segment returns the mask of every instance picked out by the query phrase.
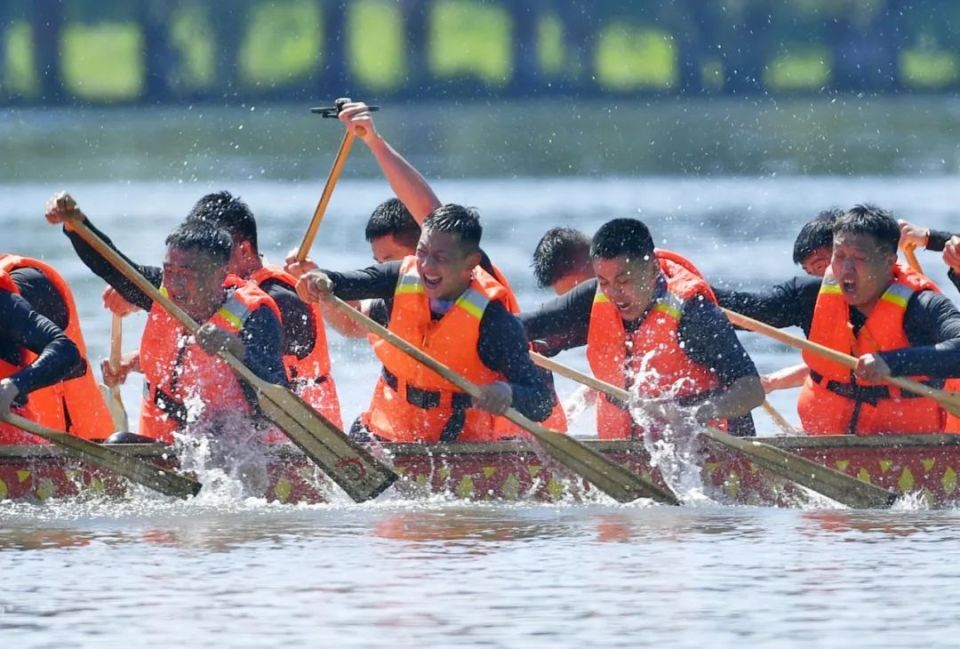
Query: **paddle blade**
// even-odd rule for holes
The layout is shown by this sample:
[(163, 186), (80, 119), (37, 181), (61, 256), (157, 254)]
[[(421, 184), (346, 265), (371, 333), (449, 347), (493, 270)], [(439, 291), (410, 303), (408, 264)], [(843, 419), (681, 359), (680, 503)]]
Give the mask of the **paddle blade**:
[(197, 494), (202, 487), (200, 483), (172, 471), (145, 462), (134, 457), (125, 455), (105, 446), (93, 443), (66, 433), (49, 429), (16, 415), (10, 414), (5, 418), (12, 424), (26, 431), (43, 438), (63, 448), (73, 457), (116, 473), (134, 482), (164, 494), (184, 498)]
[(258, 382), (259, 400), (263, 414), (279, 427), (287, 436), (356, 502), (362, 502), (376, 497), (396, 481), (398, 476), (393, 470), (372, 456), (366, 448), (350, 439), (332, 423), (323, 417), (301, 399), (283, 387), (265, 382)]
[(587, 480), (603, 492), (621, 503), (631, 502), (639, 498), (650, 498), (664, 504), (679, 505), (680, 501), (670, 492), (647, 480), (585, 445), (572, 437), (554, 432), (532, 429), (532, 433), (546, 452), (556, 461)]
[(787, 451), (765, 444), (753, 438), (738, 438), (716, 429), (707, 429), (703, 434), (712, 441), (746, 455), (754, 464), (775, 474), (852, 508), (888, 508), (897, 498), (897, 494), (858, 479)]

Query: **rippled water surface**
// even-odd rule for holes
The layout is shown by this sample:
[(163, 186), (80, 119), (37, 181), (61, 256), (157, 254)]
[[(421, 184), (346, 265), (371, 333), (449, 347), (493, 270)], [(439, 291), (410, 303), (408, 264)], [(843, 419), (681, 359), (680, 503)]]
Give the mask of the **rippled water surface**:
[[(129, 646), (676, 646), (955, 646), (959, 631), (952, 593), (960, 572), (957, 513), (904, 506), (889, 512), (853, 512), (822, 506), (791, 510), (706, 505), (680, 508), (635, 504), (492, 505), (456, 503), (442, 496), (430, 501), (403, 501), (392, 495), (368, 505), (284, 506), (211, 493), (185, 504), (145, 495), (123, 502), (0, 503), (0, 647)], [(485, 248), (510, 277), (527, 309), (546, 298), (529, 273), (529, 255), (544, 229), (566, 223), (591, 231), (610, 217), (639, 216), (649, 223), (658, 244), (688, 254), (712, 280), (757, 287), (795, 274), (789, 254), (797, 228), (820, 209), (871, 200), (934, 227), (958, 229), (954, 101), (840, 107), (637, 106), (608, 111), (617, 129), (605, 129), (593, 106), (578, 112), (582, 125), (572, 129), (557, 108), (542, 121), (509, 113), (483, 124), (480, 109), (461, 117), (451, 108), (433, 122), (410, 106), (377, 115), (385, 134), (398, 138), (432, 177), (442, 199), (478, 206), (485, 222)], [(62, 270), (76, 290), (91, 357), (106, 354), (109, 321), (98, 301), (102, 283), (77, 262), (65, 238), (42, 221), (42, 203), (55, 189), (70, 189), (93, 220), (138, 262), (160, 263), (163, 239), (201, 194), (226, 187), (246, 198), (260, 219), (262, 250), (275, 260), (298, 243), (320, 190), (337, 136), (310, 122), (324, 136), (313, 142), (293, 109), (226, 110), (11, 113), (1, 128), (0, 223), (4, 250), (42, 256)], [(357, 147), (312, 251), (322, 265), (340, 269), (366, 265), (370, 258), (361, 230), (371, 209), (390, 194), (387, 184), (370, 173), (370, 155)], [(330, 337), (346, 421), (366, 406), (377, 368), (367, 345)], [(763, 372), (797, 361), (794, 352), (748, 335), (743, 339)], [(771, 400), (795, 422), (793, 393), (779, 393)], [(140, 386), (133, 381), (123, 388), (128, 411), (135, 416)], [(939, 258), (928, 253), (920, 258), (937, 280), (946, 280)], [(135, 347), (143, 317), (126, 322), (126, 348)], [(510, 124), (524, 124), (519, 143), (510, 141)], [(589, 413), (575, 424), (580, 434), (590, 435)], [(582, 350), (560, 358), (584, 368)], [(758, 414), (760, 430), (772, 435), (771, 423)], [(574, 388), (561, 380), (562, 396)]]

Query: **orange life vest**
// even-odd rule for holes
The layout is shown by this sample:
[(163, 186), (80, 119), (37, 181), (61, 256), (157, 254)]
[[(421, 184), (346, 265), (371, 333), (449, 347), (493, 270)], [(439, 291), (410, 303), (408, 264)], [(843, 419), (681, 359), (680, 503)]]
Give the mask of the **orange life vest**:
[[(18, 445), (47, 443), (43, 439), (27, 433), (12, 425), (0, 421), (0, 445)], [(28, 365), (26, 358), (28, 350), (22, 348), (20, 354), (20, 361), (16, 364), (12, 364), (0, 358), (0, 380), (10, 377)], [(14, 294), (18, 294), (18, 289), (8, 274), (0, 269), (0, 291)], [(36, 415), (30, 407), (29, 397), (24, 406), (15, 406), (10, 409), (13, 413), (32, 421), (37, 421)]]
[[(944, 430), (945, 414), (934, 400), (915, 397), (892, 385), (867, 383), (856, 380), (851, 370), (805, 350), (803, 357), (810, 370), (799, 397), (798, 410), (804, 430), (811, 435), (849, 434), (870, 435), (889, 433), (937, 433)], [(829, 268), (824, 278), (817, 300), (808, 340), (856, 357), (866, 354), (903, 348), (910, 345), (903, 328), (904, 315), (911, 296), (918, 291), (937, 290), (936, 285), (921, 274), (909, 271), (898, 265), (894, 269), (894, 280), (880, 298), (858, 333), (854, 335), (850, 319), (850, 307), (844, 298), (839, 284)], [(910, 377), (923, 382), (927, 377)]]
[[(140, 365), (146, 381), (141, 411), (140, 434), (164, 443), (172, 443), (174, 432), (195, 421), (231, 411), (250, 416), (252, 409), (240, 381), (226, 362), (218, 356), (206, 353), (177, 321), (155, 302), (149, 312), (140, 347)], [(263, 306), (268, 306), (280, 320), (279, 309), (271, 298), (253, 283), (230, 275), (224, 285), (233, 292), (208, 322), (232, 334), (239, 334), (249, 316)]]
[[(473, 406), (470, 396), (384, 340), (378, 339), (374, 345), (375, 352), (383, 364), (384, 371), (376, 386), (369, 410), (360, 417), (367, 429), (383, 439), (399, 442), (484, 441), (500, 438), (494, 426), (495, 416)], [(493, 301), (503, 301), (507, 292), (495, 279), (478, 267), (468, 288), (439, 320), (432, 320), (428, 299), (416, 267), (416, 257), (408, 257), (403, 260), (393, 300), (389, 329), (473, 383), (481, 385), (503, 380), (503, 376), (486, 367), (479, 357), (477, 349), (481, 320), (488, 304)]]
[[(54, 287), (64, 304), (67, 312), (67, 323), (64, 332), (77, 347), (85, 366), (84, 374), (34, 391), (29, 396), (30, 406), (37, 422), (47, 427), (68, 432), (88, 440), (103, 440), (115, 431), (112, 418), (103, 396), (98, 387), (88, 356), (73, 295), (63, 277), (49, 265), (41, 261), (16, 255), (7, 254), (0, 256), (0, 270), (9, 273), (21, 268), (33, 268), (40, 272)], [(29, 364), (36, 356), (27, 350), (25, 362)]]
[[(332, 375), (324, 323), (319, 305), (315, 303), (308, 305), (314, 318), (314, 345), (312, 350), (305, 358), (299, 358), (294, 354), (284, 354), (283, 360), (291, 386), (298, 395), (324, 417), (342, 429), (342, 420), (336, 386)], [(278, 266), (266, 264), (248, 278), (262, 287), (263, 283), (269, 280), (277, 281), (293, 290), (298, 280)]]
[[(677, 400), (691, 399), (720, 387), (720, 382), (713, 371), (689, 359), (678, 343), (678, 329), (686, 301), (700, 297), (716, 303), (712, 290), (690, 261), (673, 252), (657, 249), (655, 253), (666, 282), (666, 289), (654, 302), (640, 326), (631, 334), (626, 333), (619, 311), (598, 287), (591, 312), (587, 345), (587, 357), (593, 374), (600, 379), (621, 388), (638, 390), (641, 396), (656, 398), (668, 395)], [(640, 433), (638, 426), (623, 405), (600, 393), (597, 403), (597, 426), (600, 439), (627, 439)], [(726, 421), (718, 421), (711, 424), (724, 428)]]

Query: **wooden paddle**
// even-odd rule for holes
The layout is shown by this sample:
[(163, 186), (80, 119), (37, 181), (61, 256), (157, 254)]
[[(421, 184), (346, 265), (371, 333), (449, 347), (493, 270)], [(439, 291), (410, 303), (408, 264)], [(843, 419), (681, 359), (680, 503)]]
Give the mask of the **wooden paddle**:
[[(712, 427), (704, 427), (702, 434), (711, 441), (744, 454), (750, 461), (774, 474), (792, 481), (842, 504), (855, 508), (878, 508), (890, 506), (897, 498), (896, 494), (784, 450), (763, 443), (754, 438), (739, 438)], [(531, 356), (538, 366), (578, 382), (626, 403), (630, 403), (630, 395), (628, 391), (583, 373), (532, 351)]]
[[(648, 497), (663, 503), (674, 505), (680, 504), (675, 495), (612, 461), (573, 438), (548, 429), (532, 421), (511, 407), (504, 416), (531, 434), (551, 457), (574, 473), (586, 479), (599, 489), (619, 502), (629, 502), (641, 497)], [(408, 342), (334, 296), (332, 304), (349, 318), (412, 357), (464, 391), (474, 397), (479, 396), (479, 388)]]
[[(727, 309), (722, 309), (730, 321), (735, 325), (767, 336), (795, 348), (812, 352), (852, 370), (856, 368), (858, 360), (854, 357), (828, 347), (788, 333), (764, 323)], [(960, 416), (960, 394), (945, 391), (902, 377), (885, 377), (883, 381), (915, 394), (935, 400), (946, 410), (952, 414)]]
[[(343, 432), (288, 389), (261, 379), (229, 352), (223, 351), (218, 354), (239, 377), (256, 391), (260, 407), (264, 415), (278, 426), (296, 445), (357, 502), (374, 498), (396, 480), (397, 476), (391, 469), (375, 458), (363, 447), (346, 436)], [(199, 326), (191, 317), (166, 297), (117, 252), (100, 239), (82, 220), (71, 221), (69, 227), (142, 291), (163, 308), (189, 331), (195, 333)]]
[[(350, 153), (355, 137), (363, 137), (366, 133), (366, 129), (362, 126), (356, 126), (345, 132), (312, 218), (296, 255), (297, 261), (302, 261), (306, 258), (313, 243), (331, 198), (333, 191)], [(326, 118), (336, 118), (342, 105), (349, 102), (349, 99), (337, 101), (335, 107), (314, 108), (310, 110)], [(368, 106), (367, 110), (371, 112), (378, 110), (377, 106)]]
[[(129, 420), (122, 399), (119, 386), (108, 387), (101, 384), (100, 389), (106, 401), (112, 417), (115, 431), (129, 431)], [(115, 372), (119, 369), (122, 349), (122, 317), (113, 313), (111, 323), (110, 348), (108, 363), (111, 369)]]
[(307, 256), (315, 238), (332, 195), (333, 190), (345, 164), (356, 136), (352, 130), (348, 130), (343, 137), (332, 167), (328, 175), (327, 180), (307, 230), (297, 252), (296, 259), (302, 262)]
[(781, 431), (787, 435), (797, 435), (799, 433), (790, 423), (769, 401), (765, 399), (761, 406), (764, 411)]
[(164, 494), (184, 498), (197, 494), (202, 487), (200, 483), (174, 472), (148, 463), (105, 446), (93, 443), (67, 433), (47, 428), (20, 416), (11, 413), (1, 418), (9, 423), (25, 431), (49, 441), (61, 447), (70, 455), (90, 464), (95, 465), (116, 473), (134, 482)]

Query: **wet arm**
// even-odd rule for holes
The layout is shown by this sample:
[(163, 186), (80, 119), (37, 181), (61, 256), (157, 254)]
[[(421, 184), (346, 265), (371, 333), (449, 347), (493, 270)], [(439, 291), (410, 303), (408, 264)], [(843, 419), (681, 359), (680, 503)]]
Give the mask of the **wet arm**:
[(821, 282), (816, 278), (795, 277), (789, 281), (777, 284), (766, 290), (758, 292), (751, 292), (713, 287), (720, 306), (778, 328), (793, 326), (800, 326), (805, 332), (809, 332)]
[(278, 281), (268, 280), (261, 286), (275, 301), (282, 315), (283, 341), (283, 355), (293, 355), (299, 359), (306, 358), (313, 350), (316, 342), (315, 329), (316, 324), (313, 311), (292, 289)]
[(32, 309), (28, 303), (18, 296), (0, 291), (0, 322), (3, 322), (3, 337), (36, 353), (38, 357), (26, 367), (11, 375), (10, 379), (17, 387), (20, 393), (17, 403), (23, 403), (22, 397), (35, 390), (58, 382), (65, 378), (82, 363), (78, 349), (61, 329)]
[(522, 313), (518, 316), (525, 329), (528, 339), (532, 341), (544, 341), (547, 347), (541, 351), (549, 355), (568, 349), (586, 345), (592, 306), (597, 286), (596, 280), (590, 280), (582, 283), (564, 295), (543, 304), (534, 311)]
[(286, 373), (282, 358), (282, 327), (274, 312), (268, 307), (262, 306), (249, 316), (239, 337), (244, 346), (244, 364), (259, 377), (271, 383), (287, 385)]
[(382, 137), (370, 142), (369, 146), (381, 169), (398, 199), (405, 205), (417, 223), (421, 225), (426, 218), (437, 208), (442, 204), (429, 185), (424, 177)]
[(548, 417), (554, 404), (554, 395), (549, 375), (535, 366), (530, 359), (528, 345), (521, 323), (497, 302), (488, 306), (481, 321), (478, 353), (482, 362), (490, 369), (503, 375), (512, 388), (512, 407), (534, 421), (543, 421)]
[(939, 378), (960, 377), (960, 314), (950, 300), (941, 294), (925, 291), (911, 297), (904, 318), (904, 327), (910, 347), (878, 354), (889, 366), (892, 376), (924, 375)]
[(692, 300), (685, 306), (678, 332), (678, 337), (684, 351), (692, 361), (709, 369), (716, 375), (723, 389), (713, 393), (702, 408), (704, 414), (697, 417), (704, 421), (715, 418), (731, 418), (743, 416), (762, 404), (765, 397), (756, 367), (737, 337), (733, 327), (718, 308), (706, 301)]
[(323, 271), (332, 281), (334, 294), (341, 299), (347, 301), (378, 298), (387, 299), (392, 298), (395, 291), (400, 271), (400, 261), (395, 261), (372, 266), (359, 270), (343, 272)]
[[(140, 290), (128, 279), (124, 276), (108, 261), (74, 232), (64, 229), (81, 261), (92, 271), (120, 293), (124, 299), (145, 311), (149, 311), (152, 306), (152, 299)], [(112, 241), (97, 229), (86, 217), (83, 223), (100, 237), (110, 248), (116, 251), (155, 287), (160, 287), (162, 280), (162, 271), (159, 267), (137, 265), (116, 249)]]

